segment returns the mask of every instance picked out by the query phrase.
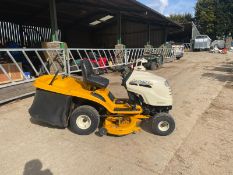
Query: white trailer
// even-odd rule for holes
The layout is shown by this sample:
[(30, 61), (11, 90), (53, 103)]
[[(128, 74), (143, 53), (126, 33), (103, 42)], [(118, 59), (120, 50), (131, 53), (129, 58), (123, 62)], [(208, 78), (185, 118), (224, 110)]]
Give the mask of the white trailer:
[(210, 48), (211, 42), (211, 38), (210, 40), (209, 36), (205, 35), (197, 35), (194, 40), (194, 50), (209, 50)]

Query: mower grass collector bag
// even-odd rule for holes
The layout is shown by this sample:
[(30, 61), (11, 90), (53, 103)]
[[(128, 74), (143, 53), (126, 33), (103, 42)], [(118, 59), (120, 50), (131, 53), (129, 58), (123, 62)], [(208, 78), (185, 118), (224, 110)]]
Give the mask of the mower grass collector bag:
[(70, 109), (71, 101), (71, 97), (56, 93), (39, 89), (37, 89), (33, 103), (30, 109), (29, 108), (29, 112), (32, 118), (38, 121), (44, 122), (54, 126), (63, 127), (67, 127), (68, 121), (67, 122)]

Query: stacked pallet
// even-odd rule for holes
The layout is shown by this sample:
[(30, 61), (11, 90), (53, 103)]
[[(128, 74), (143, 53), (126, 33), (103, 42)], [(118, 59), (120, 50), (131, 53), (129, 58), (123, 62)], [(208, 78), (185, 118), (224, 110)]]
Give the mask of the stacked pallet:
[[(1, 64), (2, 67), (8, 75), (8, 76), (7, 78), (7, 76), (2, 70), (1, 68), (0, 71), (0, 84), (5, 84), (11, 82), (9, 79), (8, 77), (10, 77), (13, 81), (18, 81), (23, 80), (23, 76), (22, 74), (14, 63), (4, 63), (6, 64)], [(19, 63), (18, 64), (22, 71), (22, 65), (23, 64)]]

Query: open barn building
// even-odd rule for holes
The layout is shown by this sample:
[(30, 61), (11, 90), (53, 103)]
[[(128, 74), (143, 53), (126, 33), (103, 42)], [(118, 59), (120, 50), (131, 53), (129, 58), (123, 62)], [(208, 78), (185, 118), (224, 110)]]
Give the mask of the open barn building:
[(40, 47), (41, 41), (48, 41), (53, 39), (57, 39), (67, 43), (68, 47), (95, 48), (112, 48), (118, 43), (122, 43), (129, 48), (135, 48), (144, 47), (145, 44), (149, 43), (155, 47), (159, 46), (166, 41), (168, 33), (172, 31), (182, 30), (182, 27), (168, 19), (164, 16), (150, 8), (134, 0), (97, 0), (40, 0), (20, 0), (1, 0), (0, 13), (0, 41), (3, 44), (10, 40), (13, 40), (17, 42), (23, 47)]

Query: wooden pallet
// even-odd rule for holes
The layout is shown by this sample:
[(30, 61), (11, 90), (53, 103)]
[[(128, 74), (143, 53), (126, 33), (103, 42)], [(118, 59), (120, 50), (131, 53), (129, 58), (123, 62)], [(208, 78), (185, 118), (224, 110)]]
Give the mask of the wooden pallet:
[[(14, 63), (7, 63), (5, 64), (1, 64), (2, 66), (5, 70), (10, 78), (15, 81), (19, 81), (23, 80), (23, 76), (22, 74)], [(10, 83), (10, 80), (8, 78), (0, 68), (0, 84), (3, 84)], [(22, 70), (22, 63), (18, 63), (18, 64)]]

